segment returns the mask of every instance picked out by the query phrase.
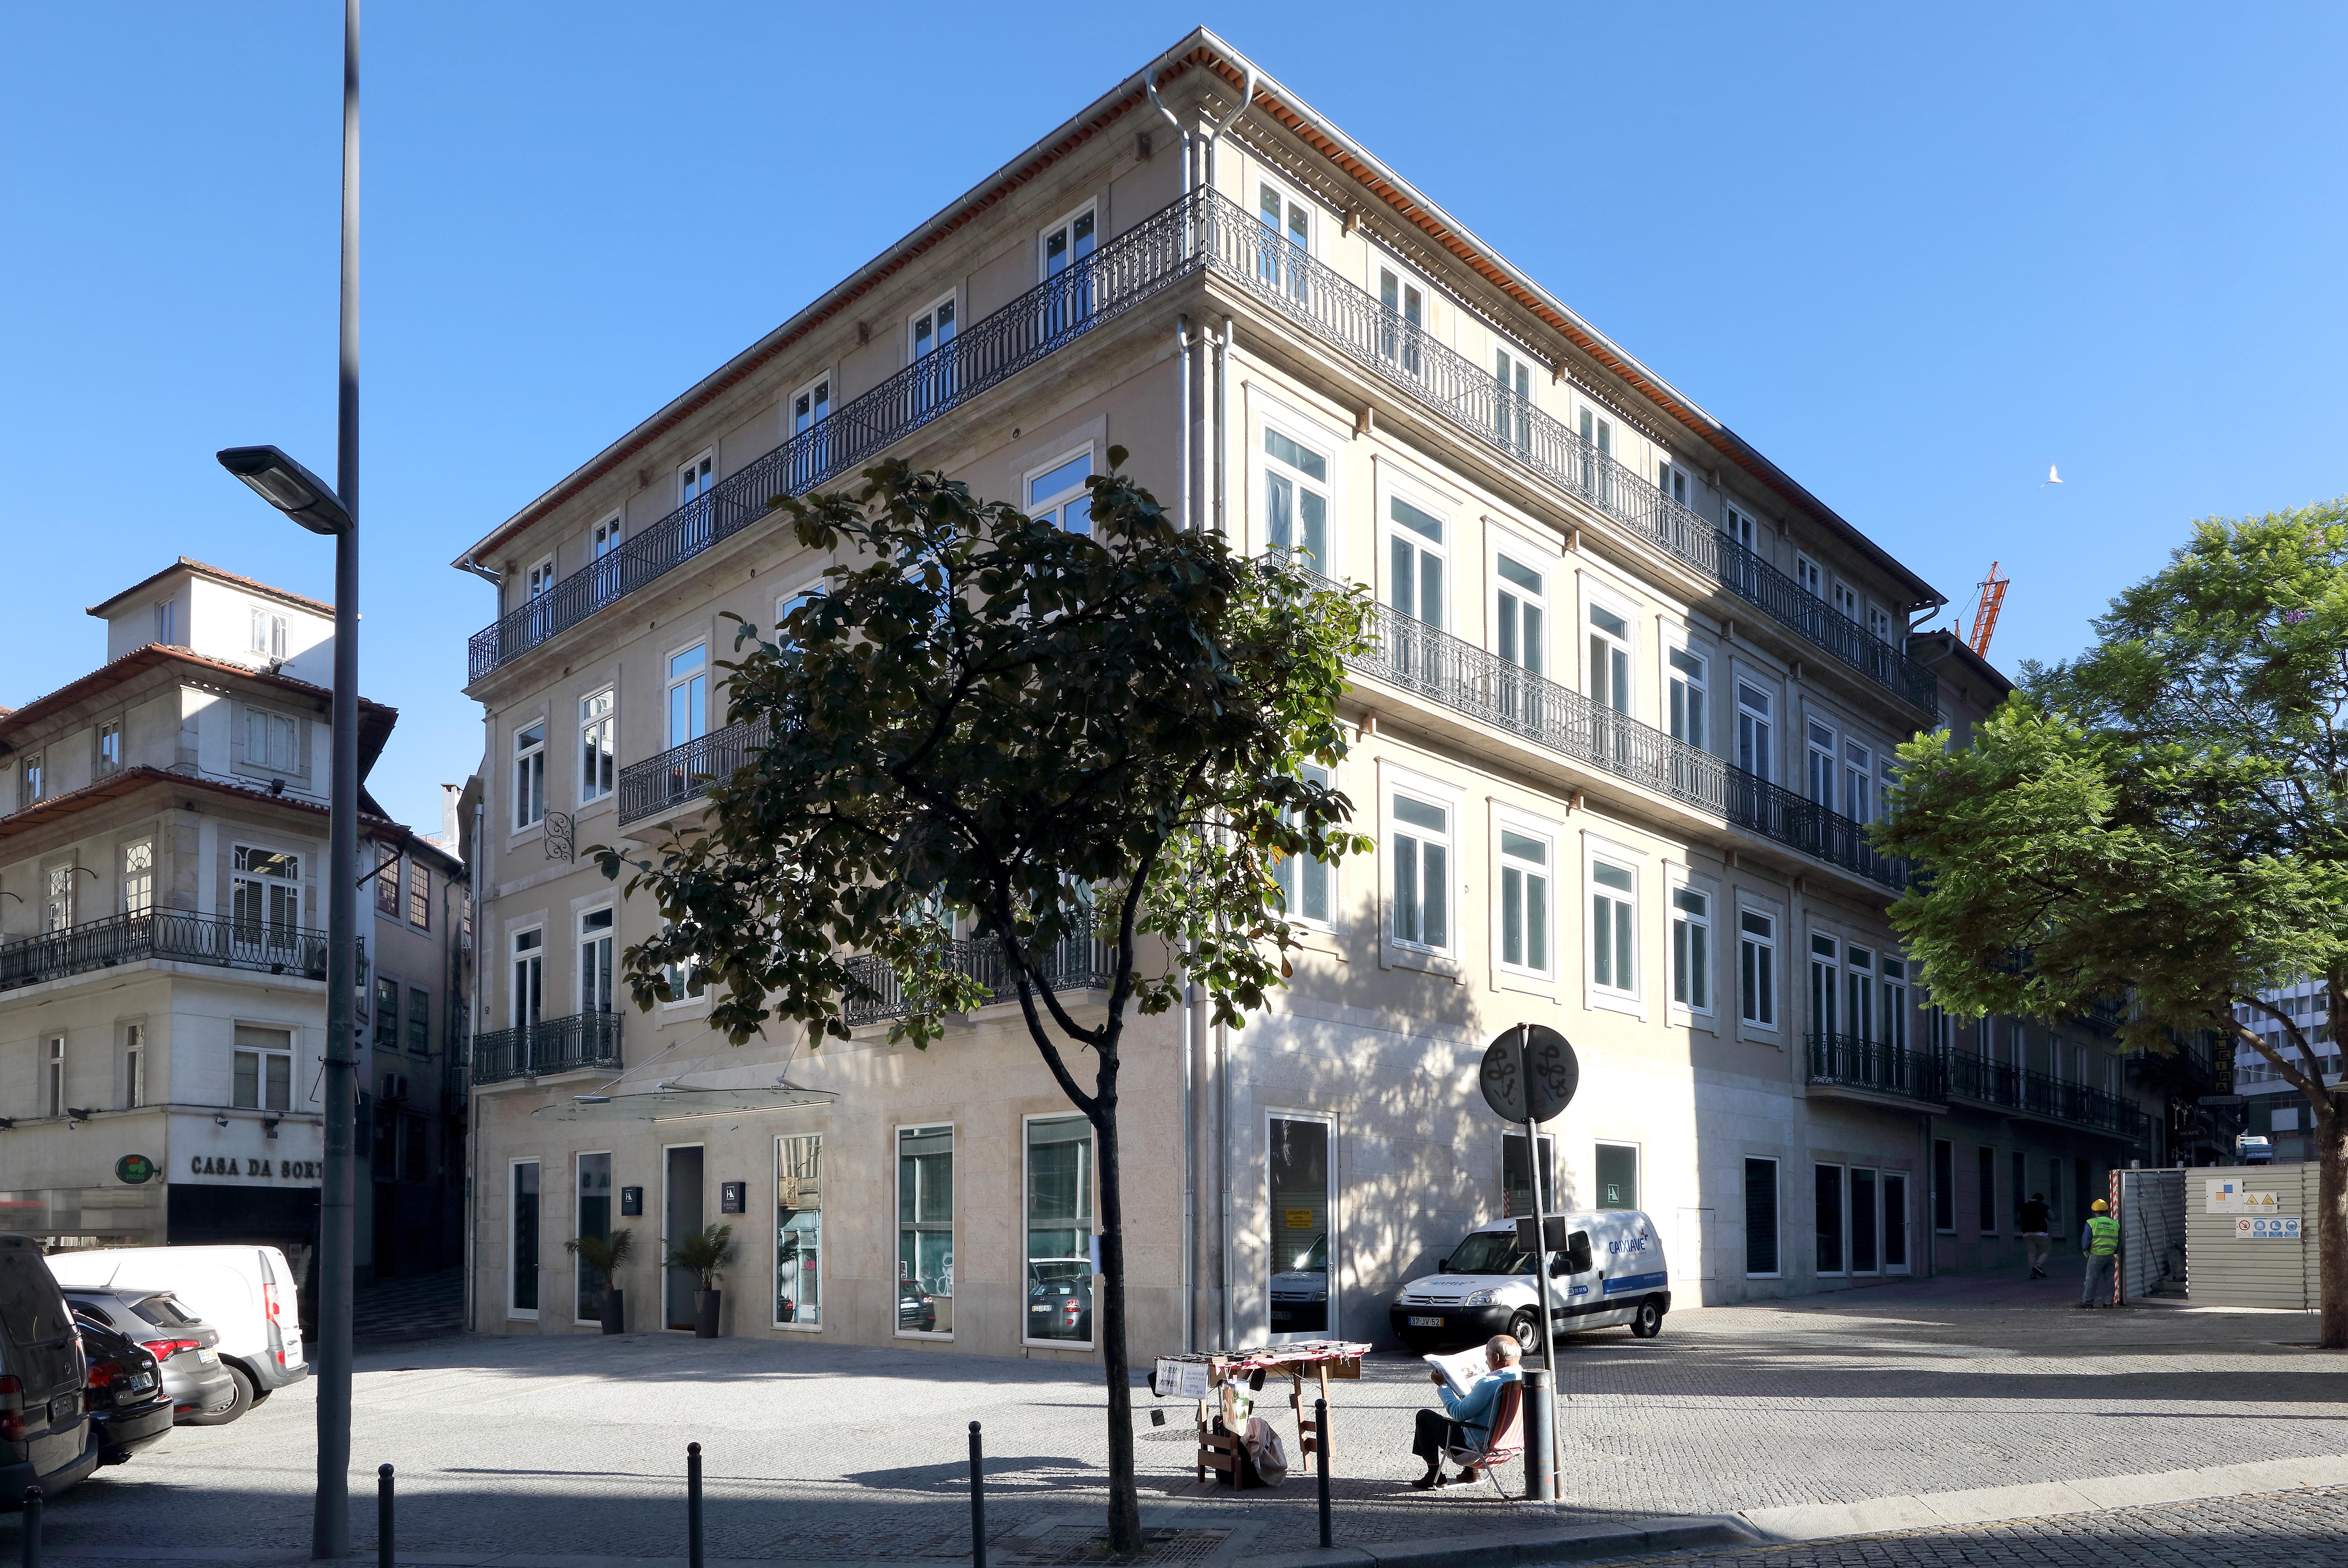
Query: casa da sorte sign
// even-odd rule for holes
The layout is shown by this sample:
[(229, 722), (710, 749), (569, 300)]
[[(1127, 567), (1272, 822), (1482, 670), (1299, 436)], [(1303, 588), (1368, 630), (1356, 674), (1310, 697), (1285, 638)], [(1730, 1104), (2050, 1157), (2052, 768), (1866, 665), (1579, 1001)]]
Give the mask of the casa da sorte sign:
[(284, 1160), (222, 1155), (200, 1155), (190, 1157), (189, 1174), (193, 1177), (233, 1178), (297, 1181), (321, 1181), (323, 1162), (315, 1160)]

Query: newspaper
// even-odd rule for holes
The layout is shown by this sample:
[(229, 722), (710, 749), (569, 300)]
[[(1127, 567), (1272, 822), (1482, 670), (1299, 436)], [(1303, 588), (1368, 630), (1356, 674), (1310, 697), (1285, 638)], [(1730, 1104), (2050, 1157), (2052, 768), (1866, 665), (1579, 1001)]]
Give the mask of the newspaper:
[(1485, 1349), (1478, 1347), (1447, 1356), (1428, 1354), (1422, 1358), (1457, 1396), (1465, 1397), (1478, 1380), (1490, 1371)]

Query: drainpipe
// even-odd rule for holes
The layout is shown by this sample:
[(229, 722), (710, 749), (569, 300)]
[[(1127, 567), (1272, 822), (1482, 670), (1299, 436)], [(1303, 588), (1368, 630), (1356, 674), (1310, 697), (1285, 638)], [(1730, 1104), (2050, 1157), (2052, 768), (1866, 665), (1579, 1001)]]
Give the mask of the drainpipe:
[(465, 1066), (466, 1120), (465, 1321), (469, 1331), (479, 1331), (476, 1276), (478, 1237), (478, 1181), (479, 1145), (482, 1130), (474, 1116), (473, 1044), (479, 1033), (486, 990), (486, 968), (481, 961), (487, 929), (485, 802), (476, 801), (470, 890), (473, 913), (473, 963), (470, 1003), (471, 1026), (468, 1034)]

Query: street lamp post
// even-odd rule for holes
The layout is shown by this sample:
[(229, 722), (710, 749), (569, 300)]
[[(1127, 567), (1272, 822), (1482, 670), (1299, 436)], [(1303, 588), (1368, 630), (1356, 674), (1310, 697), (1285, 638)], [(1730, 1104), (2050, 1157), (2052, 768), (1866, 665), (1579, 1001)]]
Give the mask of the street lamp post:
[(304, 527), (336, 540), (328, 876), (329, 960), (324, 1083), (324, 1147), (318, 1256), (317, 1449), (312, 1556), (318, 1561), (342, 1558), (350, 1549), (348, 1487), (351, 1419), (355, 1108), (355, 987), (357, 976), (358, 621), (358, 0), (345, 0), (345, 24), (336, 482), (332, 490), (275, 447), (235, 448), (217, 454), (222, 466)]

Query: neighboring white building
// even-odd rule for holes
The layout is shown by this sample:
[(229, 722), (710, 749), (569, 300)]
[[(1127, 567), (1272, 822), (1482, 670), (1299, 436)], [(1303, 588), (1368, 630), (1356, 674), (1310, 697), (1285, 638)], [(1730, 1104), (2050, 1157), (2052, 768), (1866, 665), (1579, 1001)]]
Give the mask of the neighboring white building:
[[(2245, 1098), (2244, 1132), (2270, 1137), (2275, 1162), (2312, 1161), (2317, 1154), (2311, 1137), (2312, 1115), (2302, 1092), (2281, 1078), (2269, 1060), (2245, 1042), (2234, 1047), (2234, 1091)], [(2266, 1000), (2277, 1003), (2293, 1018), (2317, 1053), (2326, 1085), (2337, 1085), (2343, 1078), (2342, 1048), (2330, 1015), (2328, 991), (2322, 981), (2305, 981), (2263, 994)], [(2296, 1063), (2300, 1058), (2281, 1024), (2265, 1013), (2246, 1005), (2236, 1007), (2236, 1017), (2264, 1036), (2270, 1047)]]

